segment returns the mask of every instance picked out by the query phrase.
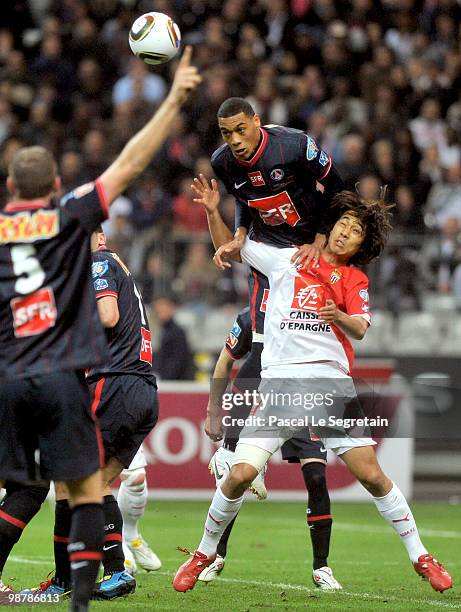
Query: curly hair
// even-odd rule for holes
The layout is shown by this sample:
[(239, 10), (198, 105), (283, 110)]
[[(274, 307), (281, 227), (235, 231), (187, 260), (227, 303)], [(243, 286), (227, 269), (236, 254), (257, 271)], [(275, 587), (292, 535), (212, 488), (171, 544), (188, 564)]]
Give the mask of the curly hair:
[(365, 230), (365, 238), (357, 253), (351, 258), (350, 263), (356, 265), (363, 265), (368, 263), (380, 255), (386, 244), (390, 232), (392, 228), (391, 221), (393, 204), (387, 203), (383, 200), (366, 200), (356, 193), (348, 191), (341, 191), (334, 196), (331, 205), (331, 214), (335, 219), (331, 219), (330, 232), (338, 219), (347, 212), (350, 212), (359, 219)]

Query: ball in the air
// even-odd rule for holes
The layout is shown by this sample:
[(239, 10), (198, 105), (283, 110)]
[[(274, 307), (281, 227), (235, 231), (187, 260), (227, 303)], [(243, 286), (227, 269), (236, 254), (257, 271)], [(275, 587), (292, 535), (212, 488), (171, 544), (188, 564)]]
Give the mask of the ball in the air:
[(155, 65), (164, 63), (172, 59), (177, 53), (179, 49), (181, 40), (181, 33), (176, 23), (167, 15), (157, 12), (149, 12), (136, 19), (131, 28), (129, 34), (129, 44), (132, 51), (138, 58), (149, 64)]

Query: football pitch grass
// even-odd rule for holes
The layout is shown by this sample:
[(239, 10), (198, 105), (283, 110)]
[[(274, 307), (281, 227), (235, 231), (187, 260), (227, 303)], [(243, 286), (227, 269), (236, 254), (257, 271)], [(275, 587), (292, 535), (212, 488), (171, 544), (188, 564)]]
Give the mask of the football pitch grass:
[[(160, 611), (241, 612), (270, 609), (290, 611), (312, 608), (321, 612), (325, 610), (408, 611), (461, 609), (461, 507), (442, 504), (414, 504), (413, 509), (424, 542), (429, 551), (445, 565), (454, 578), (455, 587), (443, 594), (435, 593), (429, 585), (416, 575), (397, 536), (379, 516), (373, 504), (333, 504), (334, 524), (331, 548), (330, 564), (344, 589), (339, 593), (320, 592), (311, 582), (311, 550), (303, 503), (258, 502), (245, 504), (238, 519), (230, 540), (226, 567), (220, 578), (208, 585), (199, 582), (194, 590), (186, 593), (176, 593), (171, 586), (172, 576), (186, 557), (174, 548), (178, 545), (192, 550), (199, 542), (208, 503), (179, 502), (150, 502), (142, 524), (142, 534), (162, 560), (163, 566), (158, 572), (137, 574), (138, 587), (135, 594), (109, 602), (93, 602), (91, 609), (113, 611), (156, 610)], [(52, 568), (52, 508), (47, 502), (39, 515), (34, 519), (13, 551), (3, 573), (3, 580), (17, 589), (38, 584)], [(38, 604), (32, 609), (49, 610), (67, 610), (67, 601), (56, 604)]]

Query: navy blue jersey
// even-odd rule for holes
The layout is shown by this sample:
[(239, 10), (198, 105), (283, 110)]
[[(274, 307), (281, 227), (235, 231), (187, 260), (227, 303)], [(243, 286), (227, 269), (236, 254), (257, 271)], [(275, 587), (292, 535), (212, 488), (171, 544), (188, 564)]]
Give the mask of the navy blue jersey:
[(107, 216), (107, 209), (101, 184), (97, 181), (82, 186), (67, 194), (59, 201), (46, 202), (42, 200), (11, 202), (0, 213), (0, 376), (26, 377), (53, 373), (59, 371), (84, 369), (103, 362), (107, 357), (107, 344), (97, 310), (90, 270), (91, 259), (90, 234)]
[(227, 337), (225, 347), (232, 358), (236, 360), (240, 359), (250, 352), (252, 344), (252, 334), (251, 313), (249, 307), (245, 307), (238, 315)]
[(106, 249), (100, 249), (93, 253), (92, 277), (97, 300), (110, 295), (118, 300), (119, 320), (113, 328), (106, 328), (106, 335), (109, 343), (110, 353), (110, 360), (106, 363), (90, 370), (87, 377), (91, 380), (109, 374), (129, 374), (140, 375), (155, 383), (155, 377), (152, 368), (152, 350), (150, 329), (143, 301), (129, 270), (117, 254)]
[(267, 277), (259, 271), (251, 267), (248, 278), (249, 292), (249, 299), (251, 318), (251, 322), (252, 330), (258, 334), (264, 334), (264, 324), (267, 300), (269, 295), (269, 281)]
[[(279, 126), (267, 126), (261, 129), (261, 142), (251, 159), (247, 161), (236, 159), (228, 145), (224, 144), (213, 153), (211, 163), (216, 175), (224, 184), (228, 192), (236, 198), (235, 227), (243, 226), (250, 229), (250, 236), (255, 240), (281, 247), (312, 243), (317, 232), (324, 232), (329, 221), (328, 198), (323, 196), (316, 188), (316, 183), (327, 178), (332, 168), (332, 160), (326, 152), (320, 149), (312, 138), (300, 130)], [(339, 191), (342, 187), (342, 182), (338, 176), (333, 185), (333, 191)]]

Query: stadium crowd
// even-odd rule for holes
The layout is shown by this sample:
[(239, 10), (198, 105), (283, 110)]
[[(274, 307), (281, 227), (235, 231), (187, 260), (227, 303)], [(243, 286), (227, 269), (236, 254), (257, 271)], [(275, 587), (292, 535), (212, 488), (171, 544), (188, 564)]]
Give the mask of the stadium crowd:
[[(223, 275), (213, 267), (205, 213), (191, 201), (190, 180), (200, 172), (210, 177), (209, 155), (221, 143), (215, 113), (226, 96), (246, 96), (265, 122), (306, 129), (333, 158), (350, 190), (360, 181), (362, 193), (374, 193), (381, 184), (389, 185), (389, 199), (395, 202), (392, 239), (385, 254), (370, 272), (375, 306), (395, 313), (425, 309), (427, 295), (444, 296), (454, 308), (461, 308), (461, 4), (455, 0), (253, 0), (153, 0), (15, 0), (1, 5), (0, 51), (0, 203), (6, 201), (5, 179), (10, 158), (20, 146), (40, 144), (50, 149), (58, 160), (65, 191), (97, 176), (164, 98), (174, 62), (152, 69), (133, 57), (128, 46), (127, 35), (133, 19), (150, 9), (168, 13), (180, 26), (184, 42), (194, 45), (194, 61), (204, 76), (204, 84), (189, 102), (169, 138), (149, 170), (114, 205), (106, 230), (113, 248), (125, 257), (138, 279), (147, 303), (155, 296), (173, 290), (183, 307), (201, 315), (213, 309), (247, 301), (245, 272), (242, 265)], [(234, 199), (223, 197), (222, 214), (233, 225)]]

